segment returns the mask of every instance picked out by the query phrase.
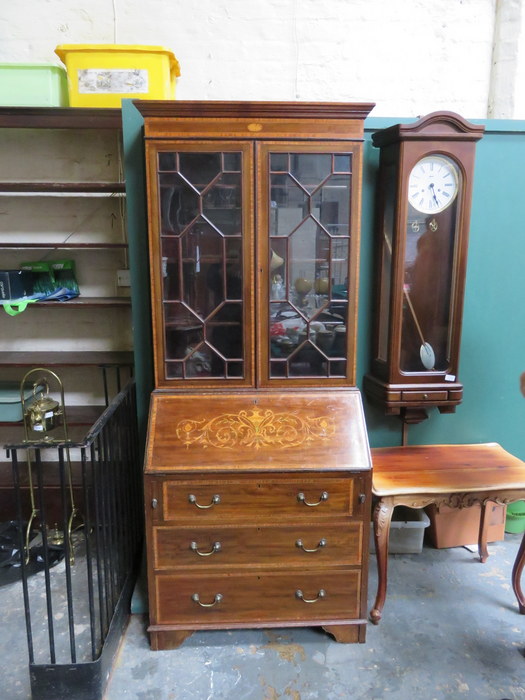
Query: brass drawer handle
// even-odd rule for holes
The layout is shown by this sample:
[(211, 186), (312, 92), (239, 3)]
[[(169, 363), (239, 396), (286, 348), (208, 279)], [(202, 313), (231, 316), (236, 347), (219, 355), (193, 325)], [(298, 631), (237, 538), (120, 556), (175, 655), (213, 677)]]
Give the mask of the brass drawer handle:
[(301, 549), (305, 552), (310, 553), (315, 552), (324, 547), (327, 545), (327, 540), (323, 537), (319, 542), (316, 548), (310, 549), (305, 548), (305, 547), (302, 540), (298, 539), (295, 543), (296, 546)]
[(311, 503), (305, 500), (305, 493), (301, 492), (297, 494), (297, 500), (305, 505), (310, 507), (314, 507), (319, 505), (324, 501), (328, 500), (329, 496), (328, 492), (323, 491), (320, 497), (319, 501), (315, 502), (316, 503)]
[(215, 505), (220, 503), (221, 501), (220, 495), (215, 495), (213, 496), (210, 504), (206, 505), (200, 505), (197, 501), (197, 497), (193, 494), (188, 495), (188, 501), (192, 504), (194, 504), (197, 508), (202, 509), (207, 509), (211, 508)]
[(316, 598), (312, 599), (306, 599), (303, 594), (302, 590), (298, 589), (295, 593), (296, 598), (301, 600), (306, 603), (315, 603), (322, 599), (326, 597), (327, 593), (324, 589), (320, 589)]
[(202, 607), (208, 608), (220, 603), (223, 599), (223, 595), (218, 592), (215, 596), (213, 602), (209, 603), (203, 603), (200, 601), (200, 597), (198, 593), (194, 593), (191, 597), (192, 601), (198, 603)]
[(221, 550), (221, 543), (217, 541), (213, 545), (211, 550), (207, 552), (203, 552), (199, 551), (197, 542), (193, 541), (190, 544), (190, 549), (200, 556), (204, 557), (209, 556)]

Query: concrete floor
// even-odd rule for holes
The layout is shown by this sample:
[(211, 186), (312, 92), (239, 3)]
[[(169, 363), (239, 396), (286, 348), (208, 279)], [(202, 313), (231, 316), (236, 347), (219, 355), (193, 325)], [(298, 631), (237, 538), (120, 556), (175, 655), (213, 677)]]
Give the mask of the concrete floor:
[[(379, 626), (368, 625), (366, 644), (342, 646), (317, 629), (249, 630), (195, 633), (176, 651), (151, 652), (148, 646), (145, 615), (132, 614), (107, 689), (104, 700), (310, 700), (442, 700), (482, 700), (525, 699), (525, 616), (520, 616), (509, 578), (521, 535), (506, 535), (505, 540), (489, 546), (491, 556), (483, 566), (468, 548), (440, 550), (425, 546), (420, 554), (390, 555), (389, 587), (384, 616)], [(30, 697), (23, 617), (14, 600), (21, 597), (12, 585), (0, 588), (0, 601), (4, 614), (1, 700), (25, 700)], [(376, 582), (375, 557), (371, 555), (369, 608), (374, 600)]]

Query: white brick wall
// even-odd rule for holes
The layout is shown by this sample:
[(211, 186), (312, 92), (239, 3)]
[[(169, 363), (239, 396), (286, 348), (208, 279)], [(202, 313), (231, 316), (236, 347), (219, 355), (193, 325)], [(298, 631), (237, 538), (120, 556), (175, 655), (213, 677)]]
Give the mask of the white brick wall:
[[(58, 62), (53, 49), (60, 43), (118, 43), (164, 45), (174, 51), (182, 66), (176, 95), (182, 99), (340, 100), (376, 101), (374, 116), (415, 116), (440, 108), (456, 110), (468, 118), (486, 118), (490, 98), (494, 116), (499, 116), (499, 104), (505, 105), (502, 116), (525, 118), (525, 56), (519, 54), (522, 0), (284, 0), (98, 0), (20, 0), (13, 2), (3, 1), (0, 16), (0, 62)], [(513, 36), (515, 57), (510, 80), (505, 63), (492, 72), (494, 37), (504, 37), (507, 42), (509, 33)], [(512, 6), (499, 25), (496, 19), (502, 7)]]

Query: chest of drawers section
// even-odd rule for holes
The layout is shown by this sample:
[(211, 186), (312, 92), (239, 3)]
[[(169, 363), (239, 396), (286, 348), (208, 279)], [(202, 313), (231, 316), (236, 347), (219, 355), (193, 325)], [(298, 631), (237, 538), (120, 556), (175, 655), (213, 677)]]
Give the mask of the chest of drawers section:
[(153, 649), (177, 646), (192, 630), (245, 627), (300, 626), (321, 626), (342, 641), (364, 641), (367, 561), (369, 494), (369, 473), (342, 472), (336, 475), (320, 472), (304, 475), (283, 472), (272, 476), (262, 473), (186, 477), (174, 475), (148, 477), (146, 481), (150, 512), (149, 542), (150, 560), (150, 632)]
[(251, 627), (321, 626), (341, 642), (364, 642), (365, 635), (368, 547), (371, 498), (371, 467), (359, 393), (356, 389), (332, 392), (298, 390), (281, 393), (260, 391), (228, 393), (175, 394), (161, 391), (153, 392), (146, 454), (145, 487), (150, 633), (152, 649), (176, 648), (194, 630)]

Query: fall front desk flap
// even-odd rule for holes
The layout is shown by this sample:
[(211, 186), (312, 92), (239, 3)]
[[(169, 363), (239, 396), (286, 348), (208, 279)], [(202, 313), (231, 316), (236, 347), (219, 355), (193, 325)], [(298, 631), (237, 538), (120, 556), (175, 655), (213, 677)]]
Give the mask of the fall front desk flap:
[(180, 394), (153, 392), (150, 411), (145, 471), (149, 473), (186, 470), (213, 471), (236, 468), (247, 470), (367, 470), (371, 468), (370, 455), (360, 393), (356, 388), (347, 390), (223, 393)]

